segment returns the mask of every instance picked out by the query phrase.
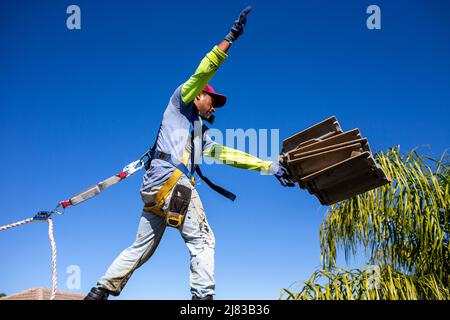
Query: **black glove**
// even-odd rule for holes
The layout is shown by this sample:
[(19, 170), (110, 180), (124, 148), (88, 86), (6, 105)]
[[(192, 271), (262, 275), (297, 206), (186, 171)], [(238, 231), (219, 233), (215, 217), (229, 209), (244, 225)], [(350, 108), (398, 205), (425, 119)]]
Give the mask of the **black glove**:
[(278, 170), (274, 173), (275, 177), (279, 180), (283, 187), (294, 187), (295, 185), (295, 183), (291, 180), (287, 169), (280, 163), (278, 163)]
[(234, 24), (227, 36), (225, 38), (228, 42), (233, 43), (239, 36), (243, 34), (245, 25), (246, 25), (247, 20), (246, 15), (251, 11), (251, 7), (249, 6), (248, 6), (241, 12), (237, 20), (235, 20)]

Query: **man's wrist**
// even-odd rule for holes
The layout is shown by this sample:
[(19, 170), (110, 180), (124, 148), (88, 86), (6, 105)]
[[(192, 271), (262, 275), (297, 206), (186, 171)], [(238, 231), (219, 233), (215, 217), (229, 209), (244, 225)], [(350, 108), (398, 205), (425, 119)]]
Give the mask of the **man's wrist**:
[(233, 44), (234, 41), (227, 35), (224, 39), (226, 41), (231, 44)]
[(279, 163), (275, 162), (269, 162), (270, 164), (268, 170), (268, 174), (272, 174), (273, 175), (277, 174), (280, 169)]
[(232, 30), (226, 35), (227, 36), (223, 39), (229, 42), (231, 44), (235, 41), (236, 41), (239, 36), (239, 34), (237, 34)]

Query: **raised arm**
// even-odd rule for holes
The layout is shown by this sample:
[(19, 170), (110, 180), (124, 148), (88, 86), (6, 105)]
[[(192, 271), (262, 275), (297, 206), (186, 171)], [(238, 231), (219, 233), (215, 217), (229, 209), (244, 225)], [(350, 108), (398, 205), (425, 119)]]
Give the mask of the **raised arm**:
[(210, 80), (221, 65), (227, 58), (227, 52), (233, 43), (243, 32), (246, 22), (246, 17), (252, 8), (248, 7), (243, 10), (238, 18), (234, 23), (232, 28), (225, 38), (208, 53), (202, 60), (193, 75), (183, 84), (181, 94), (182, 92), (182, 99), (184, 103), (189, 103), (193, 101), (197, 95), (201, 93), (203, 89)]
[(202, 59), (194, 74), (183, 84), (181, 92), (182, 96), (183, 103), (189, 103), (193, 101), (197, 95), (201, 93), (203, 89), (208, 83), (221, 65), (225, 60), (227, 58), (227, 54), (216, 46)]

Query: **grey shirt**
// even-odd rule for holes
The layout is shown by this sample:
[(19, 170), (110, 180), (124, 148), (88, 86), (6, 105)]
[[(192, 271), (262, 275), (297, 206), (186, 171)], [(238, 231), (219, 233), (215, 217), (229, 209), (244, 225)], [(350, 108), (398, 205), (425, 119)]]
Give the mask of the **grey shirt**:
[[(207, 149), (216, 144), (202, 129), (202, 121), (196, 112), (196, 108), (193, 102), (187, 103), (183, 102), (181, 96), (182, 84), (174, 92), (171, 97), (164, 113), (156, 141), (156, 150), (172, 155), (173, 163), (178, 164), (181, 160), (185, 150), (191, 151), (194, 146), (194, 164), (198, 164), (204, 149)], [(166, 161), (158, 159), (153, 159), (150, 167), (144, 175), (140, 191), (148, 190), (153, 187), (163, 185), (171, 175), (175, 169), (173, 165)], [(190, 156), (187, 165), (188, 169), (192, 170), (192, 162)], [(194, 130), (194, 138), (193, 140), (190, 133)]]

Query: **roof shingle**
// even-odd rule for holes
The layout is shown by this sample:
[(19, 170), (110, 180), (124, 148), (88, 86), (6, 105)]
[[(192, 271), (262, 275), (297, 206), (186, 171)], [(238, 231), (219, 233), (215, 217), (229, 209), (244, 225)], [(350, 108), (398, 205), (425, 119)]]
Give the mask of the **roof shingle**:
[[(13, 294), (0, 298), (0, 300), (49, 300), (51, 295), (51, 289), (45, 288), (33, 288), (17, 293)], [(79, 293), (67, 292), (57, 291), (55, 298), (55, 300), (82, 300), (85, 295)]]

